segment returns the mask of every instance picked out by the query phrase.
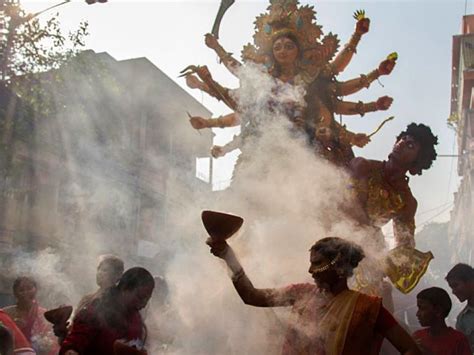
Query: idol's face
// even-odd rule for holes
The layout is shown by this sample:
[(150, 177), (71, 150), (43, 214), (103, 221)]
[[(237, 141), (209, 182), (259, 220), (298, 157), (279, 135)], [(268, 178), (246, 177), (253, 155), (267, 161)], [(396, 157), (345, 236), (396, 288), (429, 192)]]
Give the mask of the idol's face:
[(312, 276), (317, 286), (321, 289), (329, 291), (331, 287), (339, 278), (339, 277), (333, 266), (330, 265), (331, 261), (324, 256), (320, 253), (316, 251), (311, 251), (310, 260), (310, 266), (308, 271)]
[(407, 135), (405, 135), (398, 140), (393, 147), (392, 151), (389, 156), (389, 158), (396, 161), (400, 164), (408, 167), (413, 165), (417, 159), (421, 148), (420, 144), (416, 141), (414, 137)]
[(291, 65), (295, 64), (299, 54), (299, 50), (297, 45), (292, 39), (283, 36), (279, 38), (274, 42), (272, 50), (273, 50), (273, 55), (276, 61), (280, 65)]

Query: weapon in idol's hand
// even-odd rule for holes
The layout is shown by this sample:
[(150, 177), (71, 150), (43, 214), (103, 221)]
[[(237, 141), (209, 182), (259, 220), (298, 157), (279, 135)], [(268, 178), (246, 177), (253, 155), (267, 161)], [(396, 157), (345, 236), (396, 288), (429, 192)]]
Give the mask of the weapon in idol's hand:
[(222, 0), (219, 9), (211, 32), (216, 39), (220, 38), (219, 37), (219, 32), (220, 24), (225, 13), (233, 4), (236, 0)]

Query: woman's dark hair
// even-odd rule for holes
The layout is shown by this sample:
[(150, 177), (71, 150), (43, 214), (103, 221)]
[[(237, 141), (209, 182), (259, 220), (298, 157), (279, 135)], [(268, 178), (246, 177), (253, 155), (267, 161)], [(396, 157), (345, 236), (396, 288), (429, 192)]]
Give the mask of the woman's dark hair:
[(429, 127), (423, 124), (412, 123), (407, 126), (406, 130), (400, 133), (397, 137), (396, 141), (400, 140), (402, 137), (409, 136), (414, 138), (416, 142), (418, 142), (420, 146), (420, 150), (417, 158), (415, 162), (413, 167), (409, 170), (412, 175), (421, 175), (423, 169), (429, 169), (432, 165), (433, 161), (437, 158), (437, 154), (434, 146), (438, 144), (438, 138), (434, 135)]
[(18, 277), (14, 280), (12, 288), (14, 293), (16, 292), (23, 282), (24, 283), (28, 283), (32, 285), (36, 288), (37, 288), (37, 284), (35, 280), (33, 278), (26, 276), (22, 276)]
[(140, 267), (134, 267), (129, 269), (123, 274), (118, 283), (116, 287), (118, 291), (133, 290), (141, 287), (150, 286), (154, 286), (155, 282), (153, 277), (149, 271), (144, 268)]
[(146, 287), (149, 286), (154, 287), (154, 279), (150, 272), (141, 267), (134, 267), (127, 270), (120, 279), (117, 285), (110, 288), (97, 302), (97, 312), (100, 320), (105, 322), (107, 326), (121, 331), (127, 328), (126, 310), (124, 305), (120, 303), (120, 293), (126, 291), (132, 291), (142, 287)]
[(423, 300), (429, 302), (433, 307), (440, 308), (442, 311), (443, 317), (446, 318), (449, 314), (451, 310), (452, 306), (452, 302), (448, 294), (444, 289), (437, 287), (432, 287), (423, 290), (417, 294), (417, 299)]
[(348, 277), (352, 276), (353, 270), (365, 256), (364, 252), (360, 246), (352, 242), (336, 237), (326, 237), (316, 242), (311, 248), (311, 252), (317, 252), (324, 256), (327, 260), (335, 260), (337, 256), (337, 261), (334, 268), (339, 271), (341, 275)]

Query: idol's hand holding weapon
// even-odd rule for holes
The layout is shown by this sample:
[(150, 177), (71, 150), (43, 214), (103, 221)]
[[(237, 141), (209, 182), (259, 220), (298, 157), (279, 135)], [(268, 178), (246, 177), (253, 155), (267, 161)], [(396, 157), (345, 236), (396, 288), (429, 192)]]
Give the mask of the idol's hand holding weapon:
[(205, 92), (211, 91), (210, 90), (210, 88), (204, 82), (200, 80), (195, 76), (191, 74), (187, 74), (185, 77), (186, 83), (189, 88), (194, 89), (199, 89)]
[(368, 32), (369, 30), (370, 23), (370, 19), (366, 17), (365, 16), (365, 11), (363, 10), (359, 10), (354, 13), (354, 17), (357, 21), (356, 26), (356, 31), (355, 29), (356, 34), (361, 35), (362, 35)]
[(225, 13), (233, 4), (236, 0), (221, 0), (221, 3), (213, 25), (212, 32), (205, 35), (205, 42), (208, 47), (214, 50), (219, 57), (221, 61), (225, 66), (233, 75), (237, 76), (237, 70), (241, 67), (241, 63), (232, 56), (232, 54), (225, 51), (223, 47), (218, 42), (220, 26), (222, 20)]
[(356, 78), (341, 82), (335, 82), (330, 85), (330, 89), (334, 91), (337, 96), (346, 96), (351, 95), (363, 89), (369, 88), (372, 82), (380, 78), (380, 76), (387, 75), (391, 74), (396, 64), (396, 61), (399, 55), (395, 52), (387, 56), (387, 58), (381, 62), (377, 68), (367, 74), (361, 74), (359, 78)]
[(365, 16), (365, 10), (359, 10), (354, 13), (353, 17), (357, 20), (355, 31), (348, 42), (344, 47), (337, 55), (329, 64), (326, 68), (325, 73), (332, 75), (337, 75), (345, 70), (345, 69), (352, 59), (353, 55), (356, 53), (358, 45), (360, 41), (362, 36), (369, 31), (370, 23), (370, 19)]
[(356, 146), (360, 148), (362, 148), (370, 142), (370, 137), (364, 133), (356, 133), (352, 139), (351, 142), (351, 144)]
[[(294, 63), (296, 70), (290, 81), (296, 85), (302, 85), (306, 90), (306, 105), (300, 117), (290, 115), (289, 118), (296, 127), (305, 131), (318, 148), (318, 152), (332, 152), (323, 156), (339, 165), (346, 165), (353, 157), (352, 146), (364, 147), (370, 140), (370, 135), (352, 133), (334, 119), (335, 115), (364, 115), (369, 112), (389, 109), (394, 99), (385, 96), (371, 102), (349, 102), (344, 98), (368, 87), (382, 75), (388, 75), (393, 71), (397, 58), (396, 52), (390, 55), (371, 71), (358, 77), (345, 81), (337, 81), (337, 76), (344, 71), (357, 51), (357, 47), (363, 35), (369, 31), (370, 19), (366, 17), (365, 11), (356, 11), (354, 15), (356, 22), (352, 36), (338, 53), (339, 41), (337, 36), (331, 33), (323, 37), (320, 26), (316, 23), (314, 10), (305, 6), (298, 6), (298, 0), (272, 0), (267, 12), (256, 17), (254, 40), (242, 49), (242, 63), (254, 63), (264, 65), (268, 70), (268, 74), (277, 79), (282, 79), (281, 66), (286, 64), (273, 54), (273, 47), (283, 30), (293, 35), (288, 40), (295, 44), (303, 60)], [(197, 129), (217, 127), (228, 127), (240, 124), (241, 110), (231, 90), (222, 86), (213, 80), (206, 67), (190, 66), (183, 74), (189, 87), (201, 89), (213, 97), (223, 101), (235, 114), (215, 119), (192, 118), (191, 124)], [(234, 59), (219, 43), (219, 27), (225, 13), (235, 0), (221, 0), (219, 10), (211, 33), (205, 35), (205, 44), (217, 54), (221, 62), (234, 74), (242, 64)], [(214, 156), (221, 156), (222, 150), (214, 148)]]
[(393, 102), (393, 98), (392, 98), (388, 96), (384, 96), (377, 99), (376, 104), (376, 110), (388, 110)]
[(216, 38), (213, 34), (209, 33), (205, 35), (205, 42), (206, 46), (215, 51), (219, 58), (221, 63), (230, 71), (233, 75), (238, 76), (238, 71), (242, 65), (238, 60), (233, 57), (232, 53), (227, 52), (220, 44)]
[(206, 128), (210, 127), (209, 126), (207, 122), (207, 119), (204, 118), (199, 116), (192, 116), (188, 114), (190, 123), (194, 129), (198, 130)]
[(211, 156), (216, 159), (225, 155), (226, 153), (223, 149), (223, 147), (221, 146), (216, 145), (211, 148)]
[(216, 51), (220, 48), (222, 48), (219, 43), (218, 41), (212, 34), (208, 33), (206, 34), (205, 35), (205, 43), (207, 47)]
[(229, 114), (224, 116), (221, 116), (217, 118), (204, 118), (200, 116), (193, 116), (188, 113), (188, 117), (193, 128), (198, 130), (205, 128), (219, 128), (232, 127), (240, 125), (240, 120), (238, 115), (234, 113)]
[[(205, 66), (190, 65), (181, 71), (179, 77), (186, 77), (186, 82), (190, 88), (198, 88), (204, 91), (215, 98), (224, 102), (227, 106), (233, 110), (236, 110), (237, 106), (235, 101), (230, 95), (230, 89), (226, 88), (222, 86), (213, 79), (209, 69)], [(198, 78), (192, 74), (197, 74)]]
[(359, 115), (364, 116), (367, 112), (383, 111), (388, 110), (393, 102), (393, 98), (388, 96), (382, 96), (375, 101), (367, 103), (361, 101), (355, 102), (341, 101), (343, 100), (336, 99), (334, 105), (334, 109), (335, 113), (343, 115)]
[(385, 59), (385, 60), (381, 62), (378, 68), (379, 75), (389, 75), (392, 71), (396, 64), (396, 60), (392, 59)]

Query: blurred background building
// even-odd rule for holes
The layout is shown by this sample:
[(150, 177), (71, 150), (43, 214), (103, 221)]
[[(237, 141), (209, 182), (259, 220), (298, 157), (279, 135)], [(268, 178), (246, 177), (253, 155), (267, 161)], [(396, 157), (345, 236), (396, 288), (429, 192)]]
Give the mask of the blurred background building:
[[(199, 133), (189, 126), (187, 111), (195, 115), (210, 116), (211, 113), (145, 58), (118, 61), (107, 54), (85, 51), (70, 63), (58, 69), (37, 75), (27, 101), (11, 89), (3, 88), (0, 95), (2, 133), (11, 131), (10, 137), (4, 137), (0, 157), (2, 175), (0, 179), (0, 244), (1, 264), (6, 268), (11, 258), (18, 253), (53, 248), (61, 251), (66, 260), (87, 253), (95, 256), (104, 253), (113, 253), (145, 265), (152, 264), (156, 271), (169, 259), (167, 235), (175, 235), (180, 226), (170, 215), (186, 204), (198, 204), (200, 196), (212, 191), (211, 171), (209, 149), (212, 143), (212, 134), (209, 130)], [(0, 291), (5, 296), (10, 293), (11, 280), (2, 280)], [(87, 271), (94, 272), (95, 265), (91, 264)]]
[(474, 232), (474, 113), (474, 94), (473, 90), (474, 84), (474, 15), (463, 16), (462, 25), (462, 33), (453, 37), (452, 70), (451, 109), (449, 122), (457, 132), (458, 156), (458, 173), (461, 179), (458, 190), (455, 194), (454, 205), (449, 226), (449, 237), (452, 262), (460, 262), (473, 263)]

